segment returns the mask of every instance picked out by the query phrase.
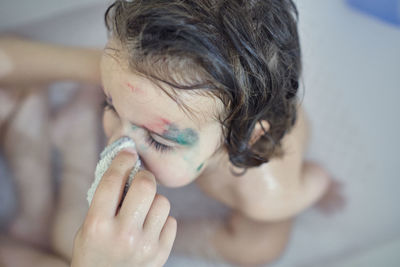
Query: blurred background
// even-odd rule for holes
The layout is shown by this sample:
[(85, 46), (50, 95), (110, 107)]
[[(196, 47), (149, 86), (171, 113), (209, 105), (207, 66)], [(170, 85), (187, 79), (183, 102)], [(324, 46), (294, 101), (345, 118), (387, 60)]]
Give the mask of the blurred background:
[[(335, 212), (325, 213), (313, 207), (297, 217), (288, 248), (280, 260), (270, 266), (277, 267), (336, 266), (400, 266), (400, 176), (397, 169), (400, 165), (400, 141), (400, 104), (400, 0), (325, 0), (296, 0), (299, 13), (299, 27), (303, 56), (303, 78), (300, 91), (304, 106), (311, 120), (312, 138), (306, 157), (322, 163), (342, 185), (342, 193), (345, 198), (345, 205)], [(65, 0), (61, 1), (39, 0), (0, 0), (0, 33), (9, 32), (17, 33), (34, 39), (69, 45), (104, 47), (107, 38), (103, 19), (103, 15), (110, 1), (98, 0)], [(200, 217), (206, 214), (222, 214), (226, 211), (224, 207), (206, 197), (192, 184), (176, 192), (163, 188), (161, 193), (167, 196), (171, 203), (171, 215), (177, 217)], [(8, 213), (13, 201), (6, 179), (4, 166), (0, 164), (0, 207), (3, 214)], [(170, 255), (167, 266), (230, 266)], [(194, 204), (198, 209), (190, 209)]]

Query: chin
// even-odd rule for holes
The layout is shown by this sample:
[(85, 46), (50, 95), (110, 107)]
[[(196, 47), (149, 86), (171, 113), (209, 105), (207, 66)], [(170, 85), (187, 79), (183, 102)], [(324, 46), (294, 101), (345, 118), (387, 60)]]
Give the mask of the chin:
[(185, 186), (189, 184), (195, 180), (192, 179), (180, 179), (182, 180), (170, 179), (165, 180), (163, 179), (158, 179), (156, 176), (157, 185), (161, 185), (165, 187), (172, 188), (177, 188)]

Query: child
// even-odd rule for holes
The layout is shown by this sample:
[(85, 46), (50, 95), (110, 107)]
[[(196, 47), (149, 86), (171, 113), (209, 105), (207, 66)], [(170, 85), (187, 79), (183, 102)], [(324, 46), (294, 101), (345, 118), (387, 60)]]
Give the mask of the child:
[[(198, 0), (194, 1), (118, 1), (109, 6), (105, 15), (107, 27), (110, 33), (109, 40), (101, 59), (101, 77), (106, 103), (103, 122), (108, 144), (125, 135), (135, 140), (137, 151), (132, 153), (119, 153), (101, 182), (86, 216), (79, 218), (83, 222), (72, 245), (71, 238), (77, 231), (60, 220), (54, 225), (53, 244), (56, 251), (77, 266), (93, 266), (98, 259), (117, 267), (121, 258), (113, 257), (116, 253), (132, 265), (164, 265), (171, 251), (177, 229), (176, 220), (170, 216), (168, 199), (155, 193), (156, 183), (169, 187), (181, 187), (195, 181), (205, 193), (233, 209), (228, 221), (215, 228), (215, 233), (207, 241), (218, 257), (236, 264), (257, 264), (271, 262), (279, 257), (286, 245), (294, 216), (313, 204), (321, 197), (330, 182), (327, 173), (314, 163), (304, 163), (303, 158), (309, 136), (308, 121), (296, 98), (301, 69), (301, 56), (296, 21), (297, 11), (291, 0), (249, 1)], [(134, 164), (138, 154), (146, 170), (137, 174), (120, 210), (116, 211), (125, 175)], [(71, 199), (77, 194), (70, 188)], [(66, 218), (64, 210), (57, 210)], [(144, 228), (140, 232), (135, 223)]]

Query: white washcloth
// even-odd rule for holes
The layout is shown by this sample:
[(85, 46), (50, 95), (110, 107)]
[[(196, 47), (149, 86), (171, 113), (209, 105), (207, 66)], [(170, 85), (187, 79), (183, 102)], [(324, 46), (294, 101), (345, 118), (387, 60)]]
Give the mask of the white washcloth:
[[(111, 164), (112, 161), (119, 152), (124, 149), (130, 147), (135, 148), (135, 143), (131, 138), (124, 136), (114, 142), (108, 146), (101, 152), (99, 161), (97, 164), (95, 172), (95, 179), (87, 193), (87, 199), (90, 206), (92, 200), (95, 193), (97, 187), (101, 179), (108, 168)], [(122, 197), (122, 201), (129, 188), (133, 179), (134, 175), (142, 168), (140, 159), (138, 158), (136, 164), (130, 173), (128, 181), (125, 185), (124, 192)]]

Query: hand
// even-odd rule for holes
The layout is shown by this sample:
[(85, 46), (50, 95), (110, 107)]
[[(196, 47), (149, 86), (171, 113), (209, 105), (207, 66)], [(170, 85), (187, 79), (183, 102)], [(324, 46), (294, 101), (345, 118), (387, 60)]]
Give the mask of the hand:
[(163, 266), (169, 257), (176, 234), (177, 226), (176, 219), (168, 215), (170, 210), (170, 204), (167, 198), (156, 193), (156, 182), (154, 177), (149, 171), (141, 171), (137, 173), (119, 209), (124, 186), (129, 174), (137, 159), (137, 155), (124, 150), (115, 157), (99, 184), (84, 222), (75, 236), (71, 267), (92, 267), (113, 266), (117, 267), (150, 266)]

